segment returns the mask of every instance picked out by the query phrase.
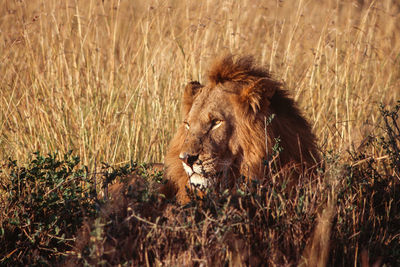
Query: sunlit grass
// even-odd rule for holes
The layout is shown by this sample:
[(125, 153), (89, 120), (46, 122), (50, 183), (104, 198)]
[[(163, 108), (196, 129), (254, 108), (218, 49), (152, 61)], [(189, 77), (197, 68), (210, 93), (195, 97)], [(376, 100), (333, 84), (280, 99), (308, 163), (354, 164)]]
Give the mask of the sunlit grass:
[(169, 141), (179, 121), (179, 106), (181, 91), (185, 83), (193, 79), (202, 80), (211, 61), (218, 56), (228, 53), (254, 55), (259, 63), (267, 65), (276, 78), (284, 81), (312, 124), (322, 150), (334, 150), (340, 152), (356, 148), (369, 133), (378, 120), (377, 103), (392, 104), (400, 95), (400, 68), (399, 5), (394, 1), (286, 1), (115, 1), (60, 1), (50, 0), (14, 1), (6, 0), (0, 9), (0, 161), (9, 157), (25, 162), (32, 152), (39, 150), (45, 153), (57, 150), (64, 153), (72, 148), (81, 158), (83, 164), (93, 166), (101, 161), (117, 164), (133, 160), (161, 162)]
[[(315, 178), (303, 179), (292, 198), (274, 181), (264, 180), (263, 193), (249, 191), (230, 207), (244, 221), (239, 221), (223, 212), (209, 213), (229, 206), (224, 203), (240, 196), (207, 197), (204, 204), (182, 207), (172, 201), (164, 214), (167, 220), (147, 219), (146, 211), (154, 217), (164, 204), (155, 189), (134, 190), (126, 184), (115, 184), (123, 189), (101, 209), (111, 211), (86, 226), (104, 231), (97, 233), (100, 243), (89, 237), (95, 263), (101, 262), (107, 244), (105, 236), (119, 242), (118, 234), (129, 239), (133, 229), (139, 229), (141, 246), (135, 251), (146, 256), (135, 260), (149, 265), (147, 256), (153, 252), (162, 253), (151, 258), (172, 265), (209, 260), (237, 262), (220, 230), (240, 235), (235, 240), (261, 259), (276, 263), (284, 259), (300, 262), (303, 254), (308, 260), (355, 266), (369, 257), (389, 262), (398, 262), (398, 149), (398, 106), (395, 113), (389, 112), (400, 97), (400, 4), (396, 0), (260, 1), (192, 1), (161, 0), (147, 1), (117, 0), (104, 1), (88, 0), (4, 0), (0, 7), (0, 202), (3, 243), (7, 246), (0, 260), (4, 262), (22, 262), (26, 259), (40, 260), (36, 250), (30, 248), (31, 244), (46, 249), (41, 242), (30, 242), (36, 233), (28, 221), (54, 219), (58, 223), (64, 221), (40, 215), (43, 210), (56, 214), (66, 209), (66, 219), (79, 219), (74, 226), (78, 230), (81, 218), (68, 217), (69, 206), (29, 209), (32, 188), (43, 189), (37, 197), (39, 202), (55, 191), (60, 198), (51, 199), (50, 204), (64, 198), (64, 182), (57, 181), (50, 186), (47, 180), (52, 177), (70, 182), (73, 172), (63, 177), (56, 158), (73, 150), (77, 167), (88, 172), (97, 190), (112, 177), (126, 175), (130, 162), (162, 162), (170, 139), (180, 121), (180, 99), (183, 86), (192, 79), (204, 82), (210, 62), (227, 53), (253, 55), (259, 63), (267, 66), (277, 80), (283, 81), (313, 126), (325, 165)], [(73, 249), (74, 228), (69, 227), (65, 247), (56, 252), (52, 243), (48, 246), (51, 255), (63, 255)], [(50, 161), (50, 168), (31, 160), (35, 151), (40, 151), (45, 163)], [(33, 170), (41, 175), (32, 176), (31, 183), (22, 182), (25, 170)], [(55, 239), (53, 233), (40, 231), (41, 223), (36, 223), (43, 241)], [(125, 211), (136, 211), (137, 221), (127, 219)], [(187, 246), (164, 246), (175, 239)], [(262, 216), (253, 217), (246, 207), (257, 210)], [(8, 223), (20, 215), (22, 219), (19, 225)], [(238, 255), (246, 256), (247, 249), (239, 249)], [(149, 202), (141, 195), (158, 197)], [(124, 251), (115, 242), (116, 254)], [(19, 235), (18, 228), (32, 230)], [(130, 189), (133, 195), (120, 193)], [(205, 215), (199, 223), (197, 214)], [(7, 168), (8, 157), (14, 160)], [(164, 231), (176, 228), (183, 232)], [(261, 245), (251, 248), (256, 240)], [(380, 102), (386, 106), (379, 111)], [(80, 203), (90, 200), (85, 196)], [(100, 219), (107, 219), (103, 226)], [(204, 229), (197, 228), (203, 222)]]

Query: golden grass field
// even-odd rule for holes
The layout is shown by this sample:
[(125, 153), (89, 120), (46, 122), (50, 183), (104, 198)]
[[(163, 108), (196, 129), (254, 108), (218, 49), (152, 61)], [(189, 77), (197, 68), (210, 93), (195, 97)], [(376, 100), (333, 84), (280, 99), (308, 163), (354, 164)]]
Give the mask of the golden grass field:
[(5, 0), (0, 9), (0, 162), (10, 157), (21, 162), (27, 161), (33, 152), (39, 150), (43, 153), (58, 151), (63, 153), (71, 149), (81, 157), (83, 164), (94, 167), (102, 161), (117, 165), (130, 161), (161, 162), (171, 136), (180, 120), (179, 111), (182, 88), (190, 80), (202, 80), (212, 59), (229, 53), (253, 55), (259, 63), (268, 66), (276, 79), (284, 81), (306, 116), (311, 121), (322, 152), (332, 150), (346, 158), (346, 151), (356, 149), (377, 124), (379, 103), (392, 104), (400, 97), (400, 3), (394, 0), (370, 1), (192, 1), (107, 1)]
[[(400, 2), (396, 0), (298, 0), (188, 1), (166, 0), (143, 1), (125, 0), (3, 0), (0, 5), (0, 248), (0, 265), (53, 265), (63, 262), (73, 251), (81, 264), (128, 265), (163, 265), (212, 266), (218, 262), (223, 266), (247, 265), (294, 266), (299, 263), (323, 266), (375, 266), (382, 262), (396, 267), (399, 262), (400, 200), (398, 196), (400, 151), (399, 147), (400, 77)], [(267, 66), (275, 79), (283, 82), (310, 122), (317, 137), (324, 165), (315, 176), (305, 177), (291, 196), (285, 192), (286, 185), (272, 179), (257, 185), (242, 183), (244, 190), (228, 196), (225, 192), (210, 192), (199, 205), (182, 206), (171, 200), (165, 200), (157, 191), (162, 174), (132, 163), (162, 162), (169, 142), (180, 121), (180, 104), (183, 87), (193, 79), (203, 83), (212, 60), (230, 53), (237, 55), (252, 55), (260, 65)], [(107, 204), (100, 196), (107, 195), (107, 183), (116, 183), (110, 187), (111, 197)], [(381, 103), (390, 111), (398, 102), (396, 111), (386, 116), (379, 107)], [(134, 176), (130, 183), (118, 183)], [(54, 158), (66, 155), (61, 163)]]

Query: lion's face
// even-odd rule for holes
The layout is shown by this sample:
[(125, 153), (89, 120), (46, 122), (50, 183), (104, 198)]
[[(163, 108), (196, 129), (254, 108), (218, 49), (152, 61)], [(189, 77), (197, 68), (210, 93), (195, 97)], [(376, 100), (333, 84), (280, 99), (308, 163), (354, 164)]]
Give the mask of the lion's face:
[(214, 88), (208, 87), (204, 87), (196, 83), (186, 90), (195, 90), (193, 97), (193, 101), (190, 110), (184, 116), (184, 120), (183, 125), (185, 134), (185, 138), (179, 156), (185, 171), (189, 177), (188, 181), (190, 185), (202, 189), (217, 183), (228, 183), (227, 178), (229, 171), (234, 160), (237, 148), (232, 140), (236, 138), (234, 110), (222, 85), (218, 85)]

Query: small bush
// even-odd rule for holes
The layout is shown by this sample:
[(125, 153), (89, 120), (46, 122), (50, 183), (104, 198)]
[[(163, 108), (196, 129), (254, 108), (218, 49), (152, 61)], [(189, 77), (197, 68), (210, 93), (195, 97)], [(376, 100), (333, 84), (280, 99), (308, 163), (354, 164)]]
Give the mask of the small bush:
[(70, 152), (64, 155), (60, 161), (56, 153), (43, 157), (38, 151), (27, 167), (19, 167), (16, 161), (10, 160), (8, 165), (9, 175), (9, 180), (1, 184), (6, 196), (5, 203), (2, 203), (2, 217), (0, 221), (0, 229), (1, 233), (0, 240), (0, 263), (8, 265), (52, 265), (65, 255), (65, 251), (70, 249), (74, 241), (74, 235), (81, 225), (84, 217), (93, 217), (96, 213), (96, 206), (91, 196), (96, 194), (95, 188), (89, 178), (87, 168), (78, 168), (79, 158), (72, 156)]

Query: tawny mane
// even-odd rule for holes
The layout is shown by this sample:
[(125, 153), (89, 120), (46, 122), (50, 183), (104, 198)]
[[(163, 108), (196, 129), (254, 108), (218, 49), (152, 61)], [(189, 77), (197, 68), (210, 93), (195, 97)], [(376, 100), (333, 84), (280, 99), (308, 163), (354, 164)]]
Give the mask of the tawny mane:
[[(275, 160), (274, 165), (280, 168), (290, 165), (312, 166), (319, 160), (314, 136), (308, 123), (304, 118), (294, 102), (280, 83), (273, 79), (267, 70), (256, 65), (252, 57), (240, 57), (226, 56), (213, 64), (208, 74), (208, 84), (202, 85), (197, 82), (191, 82), (185, 88), (182, 101), (182, 112), (183, 120), (190, 118), (197, 124), (197, 116), (208, 114), (209, 118), (214, 116), (213, 112), (219, 113), (219, 106), (225, 113), (229, 110), (230, 114), (223, 121), (231, 127), (232, 134), (224, 138), (230, 138), (228, 147), (214, 147), (210, 150), (219, 151), (228, 151), (232, 155), (229, 179), (237, 180), (242, 174), (249, 178), (265, 179), (265, 160), (272, 160), (273, 148), (279, 138), (279, 146), (283, 149)], [(171, 142), (170, 147), (165, 159), (167, 177), (170, 181), (169, 186), (177, 195), (178, 199), (184, 202), (186, 198), (186, 188), (188, 184), (188, 176), (182, 166), (182, 162), (179, 156), (188, 149), (192, 151), (191, 142), (195, 142), (198, 147), (200, 142), (206, 142), (208, 138), (220, 138), (217, 140), (213, 140), (209, 143), (221, 143), (221, 134), (216, 137), (199, 136), (198, 140), (194, 137), (195, 133), (181, 125)], [(199, 151), (206, 150), (208, 145), (204, 144), (205, 148), (199, 149)], [(209, 127), (205, 121), (202, 127)], [(213, 99), (209, 98), (209, 94), (213, 94)], [(221, 157), (226, 157), (218, 153), (214, 153)]]
[(220, 60), (215, 62), (211, 68), (208, 74), (209, 82), (214, 85), (219, 83), (223, 83), (228, 81), (235, 82), (248, 82), (253, 81), (258, 78), (270, 78), (270, 74), (266, 69), (258, 67), (254, 64), (254, 60), (251, 56), (242, 57), (234, 61), (234, 58), (231, 56), (226, 56)]

